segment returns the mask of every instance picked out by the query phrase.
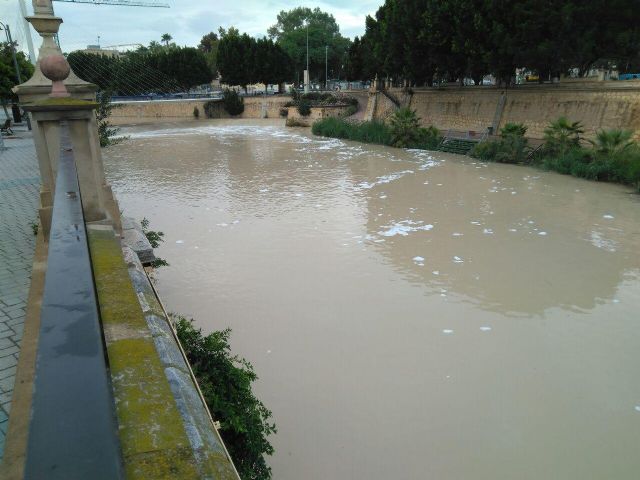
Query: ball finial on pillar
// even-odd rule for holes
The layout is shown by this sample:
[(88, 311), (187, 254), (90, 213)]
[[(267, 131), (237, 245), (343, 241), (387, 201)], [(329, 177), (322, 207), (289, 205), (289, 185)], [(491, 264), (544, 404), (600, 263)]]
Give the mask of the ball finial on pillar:
[(70, 96), (63, 82), (70, 75), (70, 66), (66, 58), (62, 55), (51, 55), (44, 58), (40, 61), (40, 68), (44, 76), (53, 81), (50, 97), (68, 97)]

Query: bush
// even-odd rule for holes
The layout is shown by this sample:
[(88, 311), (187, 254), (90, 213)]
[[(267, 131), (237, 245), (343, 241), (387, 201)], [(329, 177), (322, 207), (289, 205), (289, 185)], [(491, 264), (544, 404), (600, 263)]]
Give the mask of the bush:
[(545, 143), (544, 146), (544, 152), (548, 155), (559, 155), (563, 156), (570, 150), (580, 147), (580, 136), (584, 131), (581, 122), (571, 122), (565, 117), (561, 117), (553, 122), (545, 129), (544, 134)]
[(396, 147), (405, 148), (417, 145), (420, 139), (420, 118), (416, 116), (416, 112), (407, 107), (402, 107), (395, 112), (391, 117), (389, 121), (392, 135), (392, 145)]
[(493, 161), (501, 163), (526, 163), (530, 150), (527, 139), (523, 136), (526, 134), (527, 127), (521, 124), (508, 123), (500, 130), (500, 139), (496, 140), (491, 140), (479, 143), (470, 152), (470, 156), (486, 161)]
[(343, 117), (347, 117), (352, 115), (356, 113), (358, 109), (357, 106), (351, 105), (349, 105), (342, 115)]
[(225, 89), (223, 92), (223, 107), (225, 111), (229, 114), (233, 116), (240, 115), (244, 110), (244, 103), (243, 98), (239, 96), (235, 90)]
[(198, 119), (200, 115), (200, 112), (197, 106), (195, 106), (193, 110), (193, 115), (195, 119)]
[(311, 103), (304, 99), (299, 101), (297, 108), (298, 111), (301, 116), (306, 116), (310, 115), (311, 111)]
[(437, 128), (432, 126), (425, 128), (420, 128), (418, 132), (418, 143), (413, 147), (428, 150), (437, 150), (442, 140), (442, 136)]
[(203, 108), (206, 118), (217, 118), (219, 117), (218, 110), (218, 101), (211, 100), (204, 103)]
[(252, 392), (251, 385), (258, 378), (251, 364), (243, 358), (231, 354), (229, 343), (230, 329), (214, 332), (204, 337), (200, 329), (195, 329), (192, 321), (180, 316), (174, 316), (174, 320), (178, 336), (212, 415), (221, 425), (219, 431), (238, 471), (242, 480), (265, 480), (271, 478), (271, 470), (266, 463), (263, 455), (273, 455), (274, 449), (266, 438), (277, 431), (275, 424), (268, 422), (272, 414)]
[(279, 113), (280, 116), (283, 117), (283, 118), (288, 116), (288, 108), (282, 107), (284, 108), (280, 108)]
[(352, 140), (367, 143), (373, 143), (385, 145), (392, 145), (392, 136), (390, 128), (384, 123), (379, 121), (349, 122), (342, 118), (332, 117), (328, 117), (315, 122), (312, 127), (312, 132), (317, 135), (328, 137)]

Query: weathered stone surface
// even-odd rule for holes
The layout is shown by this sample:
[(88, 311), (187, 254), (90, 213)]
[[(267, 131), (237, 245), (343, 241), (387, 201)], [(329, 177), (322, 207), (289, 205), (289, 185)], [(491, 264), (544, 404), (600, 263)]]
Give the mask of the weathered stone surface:
[[(433, 125), (445, 132), (449, 130), (485, 132), (488, 126), (492, 126), (503, 95), (505, 99), (501, 114), (498, 119), (497, 131), (507, 123), (521, 123), (528, 127), (527, 136), (534, 138), (543, 138), (545, 127), (561, 116), (584, 123), (586, 137), (593, 137), (597, 131), (604, 129), (629, 129), (634, 131), (636, 138), (640, 138), (640, 82), (626, 81), (622, 82), (604, 82), (587, 84), (525, 85), (506, 90), (493, 87), (449, 87), (441, 89), (415, 89), (409, 105), (421, 119), (423, 126)], [(376, 119), (385, 119), (397, 108), (383, 93), (371, 94), (368, 108)], [(403, 94), (402, 89), (389, 89), (397, 98)]]
[(132, 249), (137, 255), (140, 261), (144, 264), (148, 264), (155, 260), (155, 256), (151, 244), (142, 231), (142, 229), (138, 223), (129, 217), (124, 217), (122, 220), (123, 233), (122, 231), (122, 240), (124, 244)]

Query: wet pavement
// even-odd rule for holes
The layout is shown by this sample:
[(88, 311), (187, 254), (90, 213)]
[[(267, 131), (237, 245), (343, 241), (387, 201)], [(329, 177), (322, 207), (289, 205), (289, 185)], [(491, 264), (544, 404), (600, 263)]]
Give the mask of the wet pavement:
[(24, 323), (24, 318), (30, 280), (35, 241), (32, 224), (37, 221), (37, 213), (40, 180), (34, 145), (30, 134), (16, 127), (16, 138), (4, 138), (6, 150), (0, 150), (0, 460), (4, 449), (4, 442), (7, 429), (16, 370)]

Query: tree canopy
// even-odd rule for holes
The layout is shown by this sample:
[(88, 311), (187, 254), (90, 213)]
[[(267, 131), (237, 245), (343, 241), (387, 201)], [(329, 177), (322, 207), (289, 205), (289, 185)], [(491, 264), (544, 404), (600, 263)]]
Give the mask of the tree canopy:
[(81, 78), (97, 85), (101, 90), (110, 91), (117, 95), (135, 95), (156, 92), (168, 93), (188, 90), (196, 86), (208, 83), (212, 80), (212, 73), (202, 52), (192, 47), (161, 46), (156, 43), (118, 57), (110, 57), (79, 52), (72, 52), (67, 58), (74, 72)]
[(282, 48), (270, 39), (264, 38), (256, 40), (245, 33), (241, 34), (236, 28), (232, 27), (227, 30), (219, 29), (220, 39), (218, 46), (217, 63), (223, 81), (230, 85), (237, 85), (245, 87), (250, 84), (258, 82), (266, 84), (278, 84), (283, 82), (290, 76), (290, 58)]
[(520, 0), (516, 2), (505, 0), (386, 0), (373, 17), (367, 17), (364, 37), (356, 39), (349, 52), (348, 71), (352, 79), (371, 78), (375, 75), (405, 81), (415, 85), (430, 84), (439, 80), (462, 80), (467, 76), (479, 82), (485, 74), (493, 74), (506, 85), (519, 67), (536, 72), (542, 80), (575, 69), (581, 74), (596, 66), (614, 66), (624, 71), (637, 65), (640, 57), (640, 2), (636, 0), (591, 0), (587, 2), (575, 0)]
[[(4, 42), (0, 44), (0, 99), (4, 103), (8, 100), (16, 98), (11, 89), (19, 83), (13, 62), (11, 48), (8, 43)], [(16, 58), (20, 69), (22, 81), (28, 80), (32, 75), (34, 70), (33, 66), (27, 59), (23, 52), (16, 52)]]
[(326, 13), (317, 8), (299, 7), (289, 11), (281, 11), (277, 17), (277, 23), (268, 29), (269, 38), (273, 39), (288, 55), (292, 59), (293, 67), (301, 80), (303, 70), (306, 69), (307, 39), (308, 34), (310, 77), (320, 79), (325, 79), (325, 47), (327, 47), (328, 66), (329, 74), (335, 76), (342, 75), (351, 41), (340, 34), (339, 27), (333, 15)]

